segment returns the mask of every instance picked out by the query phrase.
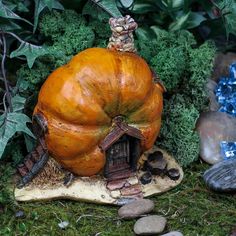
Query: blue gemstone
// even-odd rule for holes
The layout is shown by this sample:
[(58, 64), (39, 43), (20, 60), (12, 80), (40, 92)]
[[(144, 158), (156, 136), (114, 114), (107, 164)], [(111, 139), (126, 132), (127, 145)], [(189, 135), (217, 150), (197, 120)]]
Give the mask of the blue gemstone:
[(222, 141), (220, 144), (221, 151), (222, 157), (223, 155), (224, 160), (235, 159), (236, 159), (236, 142), (232, 142)]
[(220, 78), (220, 79), (217, 86), (216, 87), (215, 92), (216, 98), (218, 102), (221, 106), (219, 110), (221, 112), (225, 112), (236, 117), (236, 62), (230, 66), (230, 72), (229, 70), (230, 77), (224, 77)]

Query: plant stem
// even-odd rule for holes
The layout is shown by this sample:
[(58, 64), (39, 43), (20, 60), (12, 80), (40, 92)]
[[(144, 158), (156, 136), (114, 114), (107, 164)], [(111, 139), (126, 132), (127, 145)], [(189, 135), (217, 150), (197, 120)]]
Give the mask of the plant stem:
[(23, 40), (15, 34), (11, 32), (5, 32), (2, 34), (6, 34), (10, 35), (16, 39), (21, 43), (25, 43), (25, 41)]
[(6, 76), (5, 69), (6, 50), (6, 41), (4, 33), (2, 31), (1, 37), (2, 35), (2, 45), (3, 51), (1, 65), (1, 69), (4, 83), (6, 92), (6, 97), (8, 104), (10, 112), (14, 111), (13, 110), (11, 100), (11, 96), (8, 83)]

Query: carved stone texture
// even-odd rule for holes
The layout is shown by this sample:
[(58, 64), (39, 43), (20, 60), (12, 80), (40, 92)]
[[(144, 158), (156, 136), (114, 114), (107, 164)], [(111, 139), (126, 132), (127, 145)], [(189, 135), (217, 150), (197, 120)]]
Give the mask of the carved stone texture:
[(178, 180), (180, 178), (180, 174), (179, 170), (175, 168), (172, 168), (167, 171), (167, 176), (172, 180)]
[[(16, 187), (14, 191), (16, 201), (36, 201), (58, 199), (70, 199), (80, 201), (93, 202), (105, 204), (109, 204), (122, 205), (135, 200), (135, 199), (150, 196), (154, 194), (159, 194), (167, 191), (178, 185), (183, 180), (183, 172), (181, 168), (177, 163), (174, 158), (169, 155), (163, 150), (158, 149), (156, 146), (152, 149), (142, 155), (139, 160), (140, 168), (134, 173), (135, 177), (130, 177), (124, 181), (123, 179), (119, 180), (109, 181), (100, 175), (96, 175), (89, 177), (76, 177), (74, 181), (69, 186), (65, 186), (63, 183), (65, 173), (62, 168), (58, 166), (57, 162), (50, 158), (43, 170), (34, 178), (32, 182), (20, 189)], [(156, 151), (161, 151), (163, 154), (165, 159), (168, 163), (168, 168), (178, 168), (180, 173), (180, 178), (176, 181), (171, 180), (169, 177), (165, 176), (161, 178), (158, 176), (152, 176), (153, 180), (150, 184), (143, 185), (140, 180), (141, 176), (145, 173), (141, 169), (142, 162), (147, 159), (148, 155)]]
[(109, 40), (108, 48), (118, 50), (118, 51), (135, 52), (136, 50), (134, 46), (134, 43), (133, 32), (137, 27), (138, 26), (136, 22), (128, 15), (127, 16), (118, 18), (111, 18), (109, 21), (110, 27), (112, 31), (112, 35)]
[(162, 153), (160, 151), (156, 151), (148, 156), (147, 165), (147, 169), (152, 173), (150, 174), (156, 175), (160, 175), (165, 173), (167, 166), (167, 162), (164, 158)]
[(144, 173), (141, 177), (140, 180), (143, 185), (151, 183), (152, 179), (152, 174), (149, 172)]
[(227, 160), (218, 163), (205, 172), (203, 177), (206, 184), (210, 189), (219, 192), (236, 192), (236, 160)]

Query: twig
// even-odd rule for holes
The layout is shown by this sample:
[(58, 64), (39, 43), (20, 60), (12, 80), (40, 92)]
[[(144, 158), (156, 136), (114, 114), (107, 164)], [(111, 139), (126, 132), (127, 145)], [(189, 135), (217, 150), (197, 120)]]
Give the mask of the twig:
[(16, 39), (21, 43), (25, 43), (25, 41), (23, 40), (15, 34), (11, 32), (4, 32), (4, 34), (6, 34), (10, 35)]
[(8, 82), (6, 77), (5, 68), (6, 51), (6, 41), (5, 37), (4, 32), (1, 32), (2, 43), (3, 51), (1, 65), (1, 69), (4, 83), (6, 92), (6, 97), (9, 107), (10, 112), (12, 112), (13, 109), (11, 101), (11, 94), (10, 94)]

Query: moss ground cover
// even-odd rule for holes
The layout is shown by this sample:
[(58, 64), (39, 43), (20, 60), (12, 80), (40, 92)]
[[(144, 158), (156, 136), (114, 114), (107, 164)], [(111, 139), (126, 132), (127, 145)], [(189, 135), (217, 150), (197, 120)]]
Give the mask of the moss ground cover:
[[(128, 236), (133, 235), (133, 227), (135, 220), (127, 221), (118, 219), (117, 213), (118, 207), (71, 201), (59, 200), (49, 202), (33, 203), (16, 203), (13, 198), (10, 188), (11, 184), (10, 177), (10, 167), (6, 168), (1, 167), (0, 188), (1, 188), (0, 201), (2, 207), (0, 217), (0, 235), (61, 235), (74, 236), (72, 235), (87, 236), (101, 235), (108, 236)], [(194, 163), (187, 169), (185, 169), (185, 176), (183, 182), (176, 188), (168, 192), (161, 195), (157, 195), (150, 198), (155, 202), (155, 211), (152, 213), (166, 216), (168, 223), (166, 231), (173, 230), (179, 230), (186, 236), (227, 236), (236, 224), (236, 199), (234, 195), (222, 194), (213, 193), (206, 188), (202, 179), (202, 174), (209, 166), (199, 163)], [(21, 219), (15, 218), (15, 211), (23, 210), (26, 216)], [(60, 229), (58, 225), (61, 221), (69, 221), (69, 226), (64, 230)]]

